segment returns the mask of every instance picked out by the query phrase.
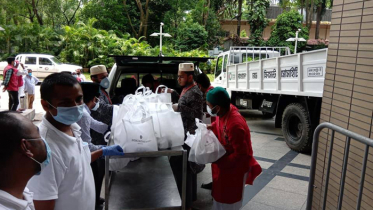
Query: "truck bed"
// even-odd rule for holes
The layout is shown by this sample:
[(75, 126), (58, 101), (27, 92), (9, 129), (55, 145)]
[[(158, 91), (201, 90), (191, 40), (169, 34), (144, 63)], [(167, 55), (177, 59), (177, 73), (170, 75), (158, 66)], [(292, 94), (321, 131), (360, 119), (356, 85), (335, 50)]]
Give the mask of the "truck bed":
[(244, 63), (235, 64), (227, 66), (227, 72), (222, 80), (215, 80), (213, 85), (217, 86), (226, 87), (228, 92), (235, 91), (261, 93), (290, 95), (301, 96), (322, 97), (326, 70), (327, 53), (327, 49), (323, 49), (313, 51), (285, 56)]

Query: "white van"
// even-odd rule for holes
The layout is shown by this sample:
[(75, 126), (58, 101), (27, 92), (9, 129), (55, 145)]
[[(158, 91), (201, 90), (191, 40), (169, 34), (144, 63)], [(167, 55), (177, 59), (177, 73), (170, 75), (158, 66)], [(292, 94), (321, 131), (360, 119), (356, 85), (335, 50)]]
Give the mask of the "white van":
[[(39, 78), (44, 78), (53, 73), (64, 72), (74, 72), (78, 69), (82, 69), (82, 67), (77, 65), (65, 64), (64, 64), (55, 57), (51, 55), (43, 54), (18, 54), (15, 59), (20, 62), (24, 64), (25, 68), (29, 68), (33, 70), (33, 75)], [(5, 67), (6, 67), (7, 63), (8, 62), (1, 62), (0, 65), (0, 74), (2, 74)]]

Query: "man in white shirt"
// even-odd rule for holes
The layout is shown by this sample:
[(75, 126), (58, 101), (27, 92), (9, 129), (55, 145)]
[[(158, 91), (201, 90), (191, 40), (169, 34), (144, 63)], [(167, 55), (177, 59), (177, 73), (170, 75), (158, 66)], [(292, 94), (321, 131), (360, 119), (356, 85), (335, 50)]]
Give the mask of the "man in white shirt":
[(76, 71), (77, 77), (79, 77), (81, 81), (82, 82), (86, 82), (86, 79), (83, 73), (82, 74), (82, 69), (77, 69)]
[(46, 113), (39, 127), (41, 136), (47, 141), (50, 146), (52, 153), (51, 162), (40, 175), (31, 179), (27, 186), (34, 194), (34, 201), (36, 209), (41, 210), (64, 210), (68, 209), (75, 210), (95, 210), (95, 186), (90, 163), (102, 156), (109, 155), (123, 155), (123, 151), (121, 147), (117, 145), (104, 147), (91, 153), (88, 147), (88, 144), (82, 141), (80, 128), (76, 123), (82, 116), (84, 107), (82, 90), (78, 81), (72, 75), (60, 73), (56, 73), (48, 76), (43, 82), (41, 86), (41, 103)]
[(48, 165), (50, 158), (50, 151), (47, 144), (40, 136), (38, 129), (30, 120), (15, 112), (0, 112), (0, 140), (1, 144), (0, 151), (0, 160), (1, 164), (0, 171), (0, 209), (11, 210), (17, 209), (28, 210), (35, 210), (32, 196), (34, 195), (25, 187), (31, 177), (37, 174)]
[(27, 95), (28, 101), (28, 109), (32, 109), (33, 107), (34, 98), (35, 94), (35, 85), (38, 84), (39, 81), (38, 78), (32, 75), (32, 69), (27, 69), (28, 73), (28, 74), (24, 79), (24, 90)]

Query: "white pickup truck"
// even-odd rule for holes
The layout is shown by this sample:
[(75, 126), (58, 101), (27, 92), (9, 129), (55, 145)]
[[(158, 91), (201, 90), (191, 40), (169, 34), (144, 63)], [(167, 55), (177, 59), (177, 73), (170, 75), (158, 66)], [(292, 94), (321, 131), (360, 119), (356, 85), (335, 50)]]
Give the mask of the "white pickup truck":
[[(270, 48), (264, 47), (254, 51), (248, 47), (231, 47), (230, 51), (222, 53), (218, 56), (213, 86), (220, 86), (226, 88), (231, 97), (231, 102), (239, 108), (248, 109), (257, 109), (263, 112), (263, 115), (269, 117), (275, 117), (275, 127), (281, 127), (287, 144), (292, 149), (296, 151), (303, 152), (309, 151), (311, 147), (313, 132), (315, 128), (319, 123), (327, 57), (327, 49), (318, 50), (296, 54), (280, 53), (288, 50), (280, 49), (276, 51)], [(246, 59), (249, 57), (253, 59)]]
[[(64, 72), (74, 72), (78, 69), (82, 69), (82, 67), (77, 65), (64, 64), (55, 57), (51, 55), (43, 54), (20, 54), (16, 56), (16, 60), (24, 64), (25, 68), (29, 68), (33, 70), (33, 75), (39, 78), (44, 78), (53, 73)], [(2, 76), (4, 68), (8, 65), (7, 62), (0, 62), (0, 73)]]

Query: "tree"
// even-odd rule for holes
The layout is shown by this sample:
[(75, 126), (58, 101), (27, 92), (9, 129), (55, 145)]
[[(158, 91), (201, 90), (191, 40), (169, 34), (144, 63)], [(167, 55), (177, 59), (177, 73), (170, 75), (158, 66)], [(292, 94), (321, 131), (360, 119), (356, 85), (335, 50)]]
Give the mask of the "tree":
[(254, 46), (260, 46), (264, 45), (263, 40), (263, 32), (267, 26), (269, 22), (267, 18), (266, 17), (266, 11), (269, 6), (269, 1), (267, 0), (256, 0), (255, 2), (249, 5), (248, 4), (248, 9), (246, 13), (245, 14), (245, 18), (247, 18), (248, 22), (250, 25), (250, 34), (249, 45)]
[[(286, 41), (288, 38), (295, 37), (295, 34), (298, 29), (301, 29), (298, 36), (308, 40), (308, 36), (309, 32), (307, 27), (304, 27), (301, 21), (302, 17), (297, 11), (293, 10), (280, 14), (277, 18), (276, 23), (272, 26), (272, 30), (270, 38), (267, 43), (269, 46), (278, 47), (282, 46), (290, 48), (293, 53), (294, 51), (294, 42), (288, 42)], [(301, 52), (302, 49), (306, 46), (306, 42), (298, 42), (297, 52)]]
[(243, 0), (238, 0), (238, 7), (237, 22), (237, 35), (240, 36), (241, 26), (242, 9)]
[(315, 0), (317, 1), (316, 6), (317, 7), (316, 12), (316, 26), (315, 35), (315, 39), (319, 39), (320, 25), (322, 16), (325, 12), (326, 10), (326, 5), (327, 1), (325, 0)]
[(181, 25), (179, 31), (178, 29), (178, 34), (176, 42), (176, 47), (182, 51), (187, 51), (203, 47), (207, 45), (206, 43), (208, 34), (204, 28), (204, 27), (200, 25), (189, 20), (182, 24)]

